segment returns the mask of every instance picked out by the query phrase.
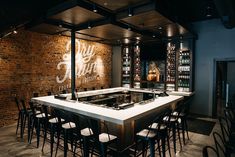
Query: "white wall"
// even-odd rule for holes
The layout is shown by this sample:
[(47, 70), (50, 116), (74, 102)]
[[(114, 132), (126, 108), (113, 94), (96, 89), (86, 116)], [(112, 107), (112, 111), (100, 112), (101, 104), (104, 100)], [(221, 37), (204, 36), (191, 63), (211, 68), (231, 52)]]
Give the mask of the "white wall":
[(114, 46), (112, 50), (113, 50), (112, 55), (112, 87), (120, 87), (121, 85), (121, 70), (122, 66), (121, 65), (122, 61), (121, 52), (121, 46)]
[(234, 50), (235, 42), (235, 28), (231, 29), (226, 29), (218, 18), (214, 20), (210, 20), (201, 22), (194, 23), (193, 26), (195, 31), (198, 35), (198, 40), (196, 40), (195, 51), (195, 91), (196, 93), (193, 100), (192, 105), (191, 112), (211, 116), (212, 114), (212, 107), (213, 99), (212, 101), (213, 93), (213, 69), (214, 59), (218, 59), (233, 58), (235, 57), (235, 48)]

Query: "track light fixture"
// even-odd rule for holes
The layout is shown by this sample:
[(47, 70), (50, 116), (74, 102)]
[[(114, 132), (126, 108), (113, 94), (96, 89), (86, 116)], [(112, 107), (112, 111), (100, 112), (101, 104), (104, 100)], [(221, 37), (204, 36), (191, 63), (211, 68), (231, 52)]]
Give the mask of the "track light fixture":
[(133, 11), (130, 7), (128, 10), (128, 15), (129, 17), (133, 16)]
[(87, 28), (90, 29), (92, 28), (90, 23), (89, 21)]
[(97, 8), (95, 4), (93, 4), (93, 12), (96, 12), (94, 13), (98, 12)]

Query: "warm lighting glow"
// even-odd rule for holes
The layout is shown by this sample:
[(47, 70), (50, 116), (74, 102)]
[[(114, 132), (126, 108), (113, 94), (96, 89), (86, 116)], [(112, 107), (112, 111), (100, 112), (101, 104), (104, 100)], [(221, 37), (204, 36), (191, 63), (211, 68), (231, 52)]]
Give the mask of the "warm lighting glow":
[(124, 38), (124, 43), (127, 43), (125, 44), (129, 43), (130, 40), (126, 38), (125, 40)]
[(15, 34), (17, 34), (17, 31), (15, 30), (12, 32)]
[(171, 28), (168, 28), (167, 31), (167, 37), (172, 37), (173, 36), (173, 32)]

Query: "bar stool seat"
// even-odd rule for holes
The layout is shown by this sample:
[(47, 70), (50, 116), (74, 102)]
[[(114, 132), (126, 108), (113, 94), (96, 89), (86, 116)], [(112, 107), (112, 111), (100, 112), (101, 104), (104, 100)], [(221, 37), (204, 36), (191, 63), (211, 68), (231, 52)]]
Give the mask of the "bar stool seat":
[(117, 136), (116, 136), (109, 134), (105, 133), (101, 133), (100, 135), (99, 133), (99, 141), (102, 143), (107, 143), (115, 140), (116, 138), (117, 140)]
[[(157, 129), (159, 124), (157, 123), (153, 123), (150, 125), (149, 126), (150, 129), (155, 129), (156, 130)], [(166, 129), (167, 126), (165, 124), (161, 124), (160, 126), (160, 130), (162, 130)]]
[[(147, 142), (149, 146), (150, 150), (150, 156), (153, 157), (155, 156), (155, 147), (157, 136), (156, 132), (154, 130), (148, 129), (144, 129), (140, 131), (141, 132), (136, 133), (137, 138), (141, 140), (143, 143), (142, 155), (145, 156), (145, 151), (147, 154), (147, 150), (148, 146), (145, 146), (145, 142)], [(158, 149), (160, 152), (159, 147), (159, 142), (158, 145)], [(135, 155), (133, 156), (136, 156), (136, 151), (135, 149)]]
[(146, 138), (153, 138), (157, 135), (156, 134), (153, 130), (144, 129), (142, 130), (135, 135)]
[(67, 122), (69, 123), (62, 124), (62, 128), (67, 129), (72, 129), (76, 128), (76, 124), (72, 122)]
[[(45, 113), (40, 113), (36, 115), (36, 118), (45, 118), (46, 117)], [(50, 116), (49, 114), (48, 116)]]
[(162, 119), (167, 122), (168, 121), (172, 122), (176, 122), (177, 120), (178, 119), (174, 117), (170, 117), (170, 118), (169, 120), (169, 116), (166, 116)]
[(93, 134), (93, 132), (91, 128), (85, 128), (81, 130), (81, 135), (86, 137), (94, 135)]
[(180, 113), (180, 114), (176, 111), (175, 111), (171, 114), (174, 116), (185, 116), (185, 113)]
[[(53, 123), (54, 124), (58, 123), (58, 118), (56, 116), (55, 118), (49, 119), (49, 123)], [(66, 120), (62, 119), (60, 120), (63, 122)]]

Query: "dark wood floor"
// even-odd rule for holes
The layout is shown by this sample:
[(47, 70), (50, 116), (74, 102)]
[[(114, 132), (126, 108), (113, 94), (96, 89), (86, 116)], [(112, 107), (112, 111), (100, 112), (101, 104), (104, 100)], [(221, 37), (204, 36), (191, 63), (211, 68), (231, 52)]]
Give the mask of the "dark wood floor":
[[(28, 145), (26, 141), (25, 142), (20, 140), (19, 135), (18, 138), (15, 134), (15, 132), (16, 124), (0, 128), (0, 157), (48, 157), (50, 156), (49, 145), (47, 142), (44, 153), (41, 152), (41, 146), (40, 148), (36, 148), (36, 144), (35, 140), (31, 145)], [(214, 144), (213, 138), (212, 135), (208, 136), (200, 134), (189, 132), (190, 141), (188, 139), (186, 145), (184, 145), (182, 150), (181, 151), (178, 147), (177, 152), (178, 153), (173, 156), (182, 157), (201, 157), (202, 155), (202, 149), (205, 145), (209, 145), (213, 146)], [(214, 131), (220, 131), (219, 125), (217, 120), (207, 118), (203, 118), (212, 121), (216, 121), (216, 124), (213, 130)], [(63, 154), (62, 150), (59, 150), (57, 157), (61, 157), (64, 155)], [(72, 153), (69, 153), (68, 157), (72, 157)], [(173, 155), (173, 150), (171, 150), (171, 151)], [(156, 156), (158, 156), (157, 153)]]

